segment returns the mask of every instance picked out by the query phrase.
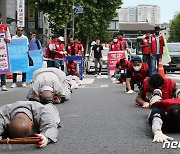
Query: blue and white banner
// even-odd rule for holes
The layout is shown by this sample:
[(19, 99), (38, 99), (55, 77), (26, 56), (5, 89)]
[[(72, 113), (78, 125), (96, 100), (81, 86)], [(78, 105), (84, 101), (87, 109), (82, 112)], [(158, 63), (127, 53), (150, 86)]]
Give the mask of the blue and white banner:
[(28, 72), (29, 70), (28, 52), (28, 48), (27, 39), (23, 38), (22, 38), (18, 39), (12, 39), (10, 43), (8, 43), (8, 47), (10, 63), (11, 72), (13, 73), (20, 72)]
[(29, 82), (33, 79), (32, 78), (34, 71), (40, 68), (42, 68), (43, 61), (43, 57), (41, 53), (40, 54), (40, 50), (31, 50), (30, 49), (29, 54), (33, 61), (34, 65), (35, 66), (30, 66), (29, 69), (29, 71), (26, 76), (26, 81)]

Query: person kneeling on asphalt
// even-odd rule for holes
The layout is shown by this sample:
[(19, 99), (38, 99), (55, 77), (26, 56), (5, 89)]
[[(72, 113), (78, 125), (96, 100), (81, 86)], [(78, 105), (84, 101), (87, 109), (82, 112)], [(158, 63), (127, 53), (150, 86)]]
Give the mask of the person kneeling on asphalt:
[(66, 71), (65, 71), (67, 76), (70, 75), (79, 77), (80, 80), (80, 78), (79, 67), (77, 62), (71, 59), (70, 60), (69, 59), (67, 63), (66, 61)]
[(176, 83), (172, 80), (168, 78), (162, 76), (158, 74), (152, 74), (150, 78), (146, 78), (143, 82), (143, 85), (140, 91), (137, 96), (135, 102), (136, 100), (136, 105), (142, 106), (144, 108), (148, 108), (149, 106), (149, 102), (152, 96), (154, 90), (157, 89), (161, 89), (162, 93), (162, 99), (169, 99), (174, 98), (176, 97), (176, 93), (180, 90), (176, 87)]
[(35, 136), (40, 138), (40, 140), (37, 146), (40, 148), (45, 147), (48, 143), (53, 142), (57, 142), (58, 131), (58, 127), (60, 127), (60, 120), (59, 113), (56, 107), (52, 104), (43, 105), (37, 102), (31, 101), (19, 101), (14, 103), (5, 105), (1, 107), (0, 108), (0, 139), (11, 138), (15, 138), (30, 137)]
[(140, 89), (145, 78), (150, 76), (150, 71), (147, 63), (142, 62), (141, 58), (138, 56), (134, 56), (131, 60), (131, 64), (129, 66), (127, 70), (126, 79), (126, 85), (127, 93), (135, 93), (134, 90), (134, 86), (136, 83), (139, 89)]
[(116, 64), (116, 68), (114, 74), (114, 76), (118, 82), (116, 83), (121, 83), (125, 82), (126, 78), (126, 72), (130, 64), (130, 62), (129, 61), (122, 58), (122, 59), (119, 60)]
[(69, 100), (70, 98), (70, 91), (68, 88), (69, 86), (66, 80), (66, 76), (64, 72), (57, 68), (42, 68), (37, 70), (33, 73), (32, 86), (27, 97), (28, 100), (33, 101), (37, 101), (43, 103), (41, 104), (46, 104), (50, 102), (57, 103), (62, 103), (66, 100)]
[[(153, 96), (150, 101), (150, 114), (148, 118), (148, 120), (152, 125), (152, 130), (154, 137), (153, 142), (165, 142), (173, 140), (173, 138), (166, 135), (162, 132), (162, 130), (167, 131), (172, 131), (173, 133), (177, 131), (180, 131), (180, 98), (168, 99), (163, 99), (162, 97), (163, 93), (164, 92), (159, 89), (155, 89), (153, 92)], [(176, 97), (179, 97), (180, 95), (180, 90), (178, 90), (177, 94), (176, 92)]]

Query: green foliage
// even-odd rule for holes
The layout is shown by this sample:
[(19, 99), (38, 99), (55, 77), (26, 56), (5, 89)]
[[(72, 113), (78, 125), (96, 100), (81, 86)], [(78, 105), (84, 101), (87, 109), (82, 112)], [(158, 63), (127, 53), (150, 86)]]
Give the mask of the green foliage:
[(168, 40), (170, 42), (180, 42), (180, 12), (172, 21), (170, 25), (170, 36)]
[[(81, 14), (75, 14), (75, 36), (79, 36), (80, 37), (84, 40), (89, 40), (91, 41), (98, 37), (104, 42), (108, 41), (113, 38), (112, 37), (112, 33), (106, 32), (107, 28), (108, 28), (111, 21), (117, 14), (116, 13), (116, 9), (118, 9), (122, 3), (122, 0), (74, 0), (75, 7), (76, 6), (83, 6), (83, 13)], [(35, 2), (39, 9), (49, 14), (49, 18), (52, 24), (51, 26), (53, 30), (57, 33), (67, 25), (68, 29), (72, 27), (72, 10), (73, 0), (40, 0)]]

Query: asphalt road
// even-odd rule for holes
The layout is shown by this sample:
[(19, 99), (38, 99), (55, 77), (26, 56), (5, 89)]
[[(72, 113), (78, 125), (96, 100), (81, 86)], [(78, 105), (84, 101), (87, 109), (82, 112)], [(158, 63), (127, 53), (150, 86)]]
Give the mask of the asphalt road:
[[(71, 98), (71, 100), (62, 104), (56, 105), (59, 111), (63, 128), (59, 128), (58, 142), (54, 144), (50, 144), (45, 148), (37, 150), (35, 145), (11, 145), (12, 149), (10, 150), (8, 146), (0, 145), (1, 153), (25, 154), (101, 154), (173, 154), (180, 154), (180, 149), (162, 149), (163, 143), (158, 144), (152, 143), (152, 136), (151, 129), (146, 120), (149, 113), (149, 109), (143, 109), (136, 106), (134, 100), (137, 94), (125, 94), (125, 86), (111, 83), (110, 79), (103, 76), (94, 80), (94, 76), (86, 76), (84, 83), (79, 89), (73, 91)], [(16, 89), (11, 89), (7, 92), (0, 92), (0, 105), (11, 103), (20, 100), (26, 100), (25, 96), (28, 92), (28, 88), (14, 88)], [(173, 77), (176, 81), (180, 83), (180, 74), (171, 74), (167, 76)], [(180, 141), (180, 134), (176, 133), (167, 135), (174, 137), (174, 141)]]

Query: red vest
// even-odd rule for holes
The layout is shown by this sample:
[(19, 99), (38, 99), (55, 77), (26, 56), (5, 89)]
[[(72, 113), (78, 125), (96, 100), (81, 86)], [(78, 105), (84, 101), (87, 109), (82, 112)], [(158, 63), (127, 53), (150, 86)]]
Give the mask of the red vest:
[(55, 58), (63, 58), (64, 60), (65, 56), (64, 54), (60, 54), (60, 52), (64, 52), (64, 44), (62, 42), (61, 45), (58, 41), (56, 44), (56, 48), (59, 53), (55, 53)]
[[(68, 44), (67, 52), (71, 57), (72, 53), (72, 44)], [(75, 55), (78, 55), (78, 48), (77, 44), (74, 45)]]
[(138, 81), (143, 82), (146, 77), (147, 77), (148, 65), (148, 64), (143, 62), (141, 67), (140, 71), (135, 71), (133, 67), (132, 62), (129, 66), (129, 69), (132, 74), (131, 80), (135, 83), (136, 83), (140, 82)]
[(172, 105), (180, 105), (180, 98), (175, 98), (173, 99), (167, 99), (156, 102), (155, 105), (160, 107), (165, 111), (163, 112), (167, 112)]
[(83, 56), (83, 50), (82, 52), (83, 46), (83, 44), (79, 43), (78, 46), (78, 52), (80, 56)]
[(70, 75), (76, 75), (77, 73), (77, 62), (75, 61), (74, 60), (73, 65), (71, 68), (70, 65), (69, 66), (68, 62), (66, 62), (67, 71), (69, 74)]
[(54, 42), (50, 41), (47, 46), (46, 48), (45, 57), (46, 58), (50, 59), (54, 59), (55, 57), (55, 53), (50, 51), (49, 46), (49, 44), (54, 44)]
[[(162, 88), (161, 87), (162, 95), (162, 99), (171, 99), (172, 97), (172, 92), (174, 88), (176, 83), (172, 80), (168, 78), (164, 78), (164, 84)], [(145, 101), (148, 101), (148, 103), (151, 98), (152, 94), (153, 93), (149, 90), (148, 86), (148, 82), (149, 78), (146, 78), (143, 83), (143, 88)]]
[(118, 43), (120, 47), (120, 51), (122, 51), (126, 50), (127, 46), (126, 45), (126, 40), (122, 39), (123, 40), (118, 40)]
[(128, 68), (129, 68), (129, 67), (131, 63), (127, 60), (125, 60), (125, 64), (123, 66), (120, 62), (120, 59), (117, 63), (119, 66), (119, 70), (124, 70)]
[[(150, 46), (146, 46), (142, 48), (142, 53), (145, 54), (150, 54)], [(142, 38), (143, 45), (147, 45), (149, 41), (150, 40), (146, 38)]]
[(0, 24), (0, 32), (6, 32), (7, 30), (7, 25), (5, 24)]
[(120, 51), (120, 43), (119, 42), (115, 42), (111, 44), (111, 51)]
[(160, 49), (159, 53), (162, 54), (163, 54), (164, 38), (162, 35), (159, 37), (159, 42), (156, 41), (156, 35), (152, 34), (150, 38), (151, 40), (151, 50), (152, 54), (156, 54), (157, 52), (157, 43), (161, 44), (160, 45)]

